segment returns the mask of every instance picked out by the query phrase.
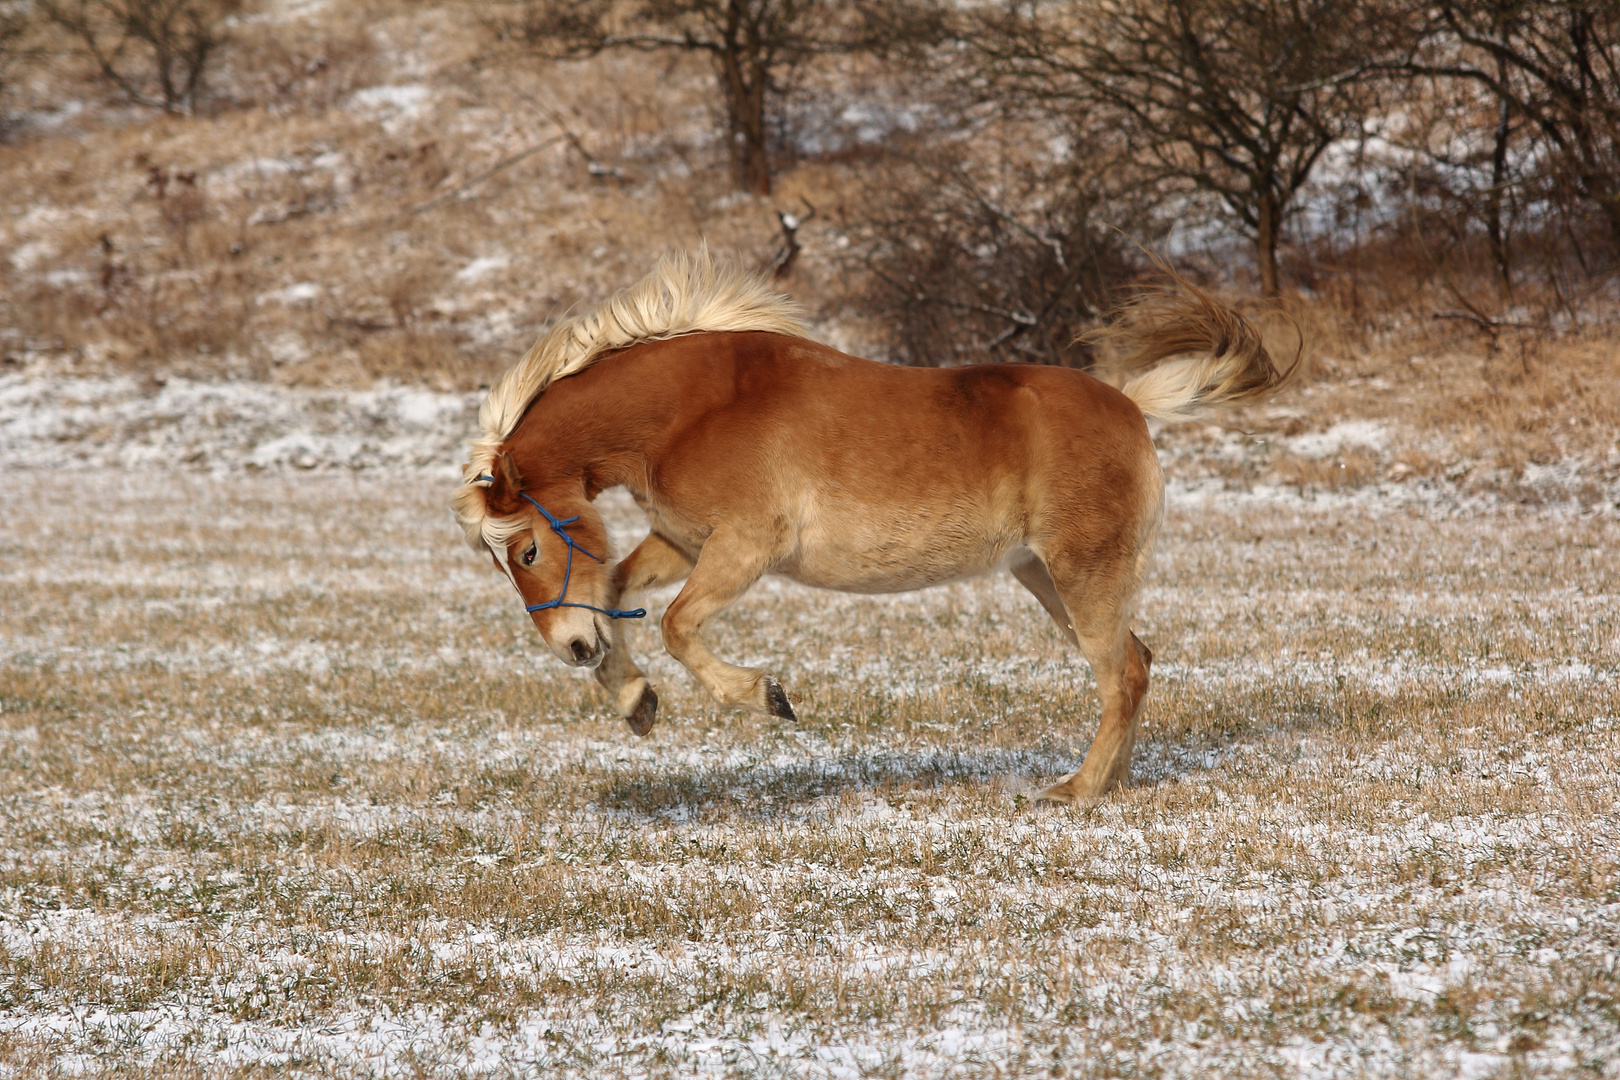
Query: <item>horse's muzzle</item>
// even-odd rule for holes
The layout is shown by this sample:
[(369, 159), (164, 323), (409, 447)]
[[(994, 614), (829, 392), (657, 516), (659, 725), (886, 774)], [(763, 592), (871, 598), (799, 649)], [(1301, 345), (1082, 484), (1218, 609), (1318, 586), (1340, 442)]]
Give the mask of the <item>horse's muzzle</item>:
[(571, 662), (573, 666), (590, 668), (598, 665), (610, 649), (610, 645), (600, 637), (594, 642), (588, 642), (583, 638), (576, 638), (569, 642), (568, 648), (572, 656)]

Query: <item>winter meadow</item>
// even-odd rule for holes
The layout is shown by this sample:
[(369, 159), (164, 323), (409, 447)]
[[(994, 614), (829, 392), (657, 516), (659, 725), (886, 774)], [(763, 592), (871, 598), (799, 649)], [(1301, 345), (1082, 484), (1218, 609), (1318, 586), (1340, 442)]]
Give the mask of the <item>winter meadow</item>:
[[(779, 0), (14, 0), (0, 5), (0, 1067), (3, 1077), (1620, 1077), (1620, 12), (1586, 0), (1122, 0), (1118, 4)], [(654, 591), (630, 639), (662, 699), (657, 727), (637, 739), (590, 675), (551, 656), (504, 578), (465, 546), (447, 508), (486, 389), (562, 313), (639, 279), (660, 253), (704, 244), (796, 297), (820, 341), (895, 364), (1107, 364), (1082, 335), (1157, 276), (1149, 250), (1256, 321), (1278, 356), (1304, 356), (1300, 377), (1273, 398), (1153, 429), (1168, 486), (1163, 532), (1133, 626), (1156, 660), (1128, 786), (1087, 807), (1050, 807), (1031, 796), (1080, 764), (1100, 714), (1090, 669), (1029, 594), (1006, 574), (896, 596), (841, 595), (767, 577), (711, 625), (721, 655), (780, 674), (799, 723), (720, 708), (660, 646), (657, 621), (679, 587)], [(628, 494), (599, 498), (619, 556), (648, 529)]]

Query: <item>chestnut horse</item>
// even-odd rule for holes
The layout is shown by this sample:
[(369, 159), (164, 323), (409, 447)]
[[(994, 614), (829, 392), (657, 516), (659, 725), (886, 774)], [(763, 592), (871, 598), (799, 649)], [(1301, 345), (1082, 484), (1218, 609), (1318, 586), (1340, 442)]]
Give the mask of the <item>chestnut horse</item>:
[[(645, 280), (549, 331), (493, 388), (480, 413), (482, 432), (451, 504), (471, 546), (488, 552), (522, 597), (545, 643), (567, 664), (595, 668), (595, 675), (638, 736), (652, 728), (659, 699), (626, 647), (619, 620), (643, 614), (619, 607), (642, 591), (686, 580), (660, 622), (665, 646), (720, 703), (792, 720), (795, 711), (775, 676), (724, 662), (704, 643), (703, 626), (768, 572), (821, 588), (871, 593), (911, 590), (1005, 569), (1029, 590), (1093, 667), (1102, 703), (1101, 723), (1080, 769), (1040, 794), (1051, 801), (1075, 802), (1100, 795), (1126, 779), (1152, 655), (1127, 626), (1163, 512), (1163, 477), (1144, 417), (1176, 418), (1211, 404), (1266, 394), (1293, 373), (1274, 364), (1251, 323), (1184, 282), (1129, 309), (1110, 331), (1129, 375), (1121, 390), (1077, 370), (1010, 363), (935, 369), (903, 367), (852, 357), (806, 338), (793, 305), (757, 276), (716, 267), (706, 253), (665, 259)], [(614, 563), (594, 498), (616, 485), (627, 488), (647, 515), (651, 532), (627, 557)]]

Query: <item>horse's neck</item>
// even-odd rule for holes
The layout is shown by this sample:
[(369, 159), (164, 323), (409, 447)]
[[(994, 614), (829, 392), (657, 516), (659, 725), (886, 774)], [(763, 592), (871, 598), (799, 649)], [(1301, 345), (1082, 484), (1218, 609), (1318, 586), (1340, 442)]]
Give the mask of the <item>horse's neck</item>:
[(633, 347), (550, 386), (531, 407), (511, 441), (521, 457), (538, 457), (545, 473), (558, 480), (583, 477), (589, 487), (600, 489), (624, 485), (636, 490), (645, 486), (653, 448), (660, 443), (681, 412), (681, 397), (668, 382), (668, 373), (641, 362), (640, 347)]

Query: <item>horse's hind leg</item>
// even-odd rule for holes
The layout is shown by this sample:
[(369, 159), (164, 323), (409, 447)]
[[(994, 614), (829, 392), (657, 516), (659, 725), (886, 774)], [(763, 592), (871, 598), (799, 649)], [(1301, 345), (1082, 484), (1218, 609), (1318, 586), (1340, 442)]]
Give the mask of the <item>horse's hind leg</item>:
[(1143, 702), (1148, 686), (1152, 654), (1137, 637), (1121, 624), (1119, 636), (1081, 635), (1081, 645), (1093, 669), (1103, 706), (1097, 732), (1080, 769), (1039, 794), (1041, 799), (1074, 804), (1095, 798), (1123, 784), (1128, 777)]
[(1092, 667), (1102, 704), (1102, 716), (1095, 736), (1080, 769), (1041, 793), (1038, 798), (1070, 804), (1096, 798), (1126, 781), (1143, 702), (1147, 691), (1152, 654), (1128, 628), (1129, 616), (1144, 559), (1131, 559), (1116, 572), (1066, 573), (1062, 562), (1055, 576), (1042, 561), (1033, 559), (1013, 566), (1014, 575), (1037, 597), (1070, 639), (1076, 641)]
[(661, 624), (666, 650), (689, 669), (718, 702), (790, 720), (797, 718), (778, 680), (764, 671), (729, 664), (716, 657), (701, 636), (706, 622), (741, 596), (769, 568), (771, 544), (721, 528), (711, 535), (705, 544), (688, 581), (667, 610)]
[(1026, 558), (1012, 563), (1009, 569), (1013, 575), (1041, 604), (1071, 643), (1079, 646), (1077, 634), (1058, 590), (1043, 562), (1030, 551)]
[[(630, 654), (623, 620), (612, 620), (612, 649), (595, 670), (595, 676), (612, 697), (616, 709), (638, 736), (648, 735), (656, 718), (658, 696)], [(629, 554), (612, 569), (610, 607), (621, 607), (629, 596), (681, 580), (690, 573), (694, 562), (664, 538), (654, 533), (649, 535)]]

